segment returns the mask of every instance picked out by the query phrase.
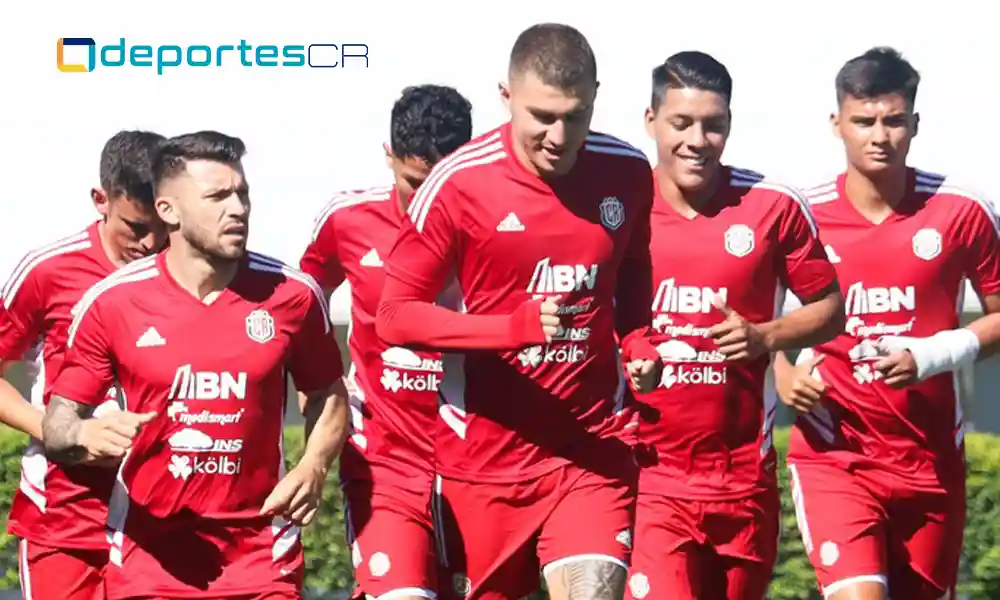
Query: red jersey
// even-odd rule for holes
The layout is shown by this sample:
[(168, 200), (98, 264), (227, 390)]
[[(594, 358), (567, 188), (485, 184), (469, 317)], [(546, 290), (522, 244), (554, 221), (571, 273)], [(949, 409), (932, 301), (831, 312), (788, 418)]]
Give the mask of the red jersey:
[[(438, 164), (416, 194), (388, 262), (386, 283), (378, 316), (379, 334), (391, 341), (463, 352), (444, 355), (444, 377), (440, 390), (442, 405), (436, 444), (437, 471), (450, 478), (503, 483), (533, 478), (571, 462), (596, 470), (631, 451), (620, 439), (627, 391), (615, 338), (648, 326), (651, 285), (649, 250), (649, 212), (653, 189), (649, 163), (641, 152), (614, 137), (590, 133), (571, 173), (549, 182), (529, 172), (514, 156), (509, 123), (474, 140)], [(563, 329), (546, 345), (535, 306), (526, 301), (549, 296), (560, 296)], [(466, 316), (429, 304), (450, 279), (456, 280)]]
[(883, 336), (900, 335), (922, 337), (958, 327), (967, 277), (982, 296), (1000, 293), (1000, 251), (997, 218), (990, 203), (952, 185), (942, 176), (909, 169), (907, 194), (898, 207), (878, 226), (857, 212), (846, 196), (843, 175), (833, 182), (807, 191), (828, 255), (836, 268), (846, 303), (846, 332), (815, 350), (828, 356), (818, 367), (818, 375), (831, 387), (822, 408), (798, 420), (789, 453), (803, 459), (823, 454), (849, 461), (868, 461), (904, 473), (909, 477), (938, 482), (941, 472), (963, 477), (963, 422), (955, 373), (944, 373), (898, 391), (886, 386), (872, 366), (878, 358), (874, 342)]
[(768, 181), (755, 172), (725, 167), (720, 188), (704, 212), (689, 219), (676, 212), (657, 192), (651, 216), (653, 274), (656, 290), (652, 304), (654, 340), (665, 366), (660, 384), (653, 392), (637, 397), (652, 413), (640, 423), (640, 440), (650, 447), (652, 463), (640, 471), (640, 488), (645, 492), (695, 499), (734, 499), (744, 497), (776, 482), (772, 428), (778, 401), (766, 355), (751, 361), (727, 362), (707, 335), (710, 328), (726, 318), (712, 303), (717, 295), (739, 314), (755, 324), (770, 321), (779, 314), (786, 288), (800, 297), (810, 297), (834, 284), (836, 275), (817, 237), (816, 227), (806, 202), (792, 189)]
[(322, 390), (343, 374), (323, 295), (311, 278), (261, 254), (247, 253), (235, 278), (211, 304), (204, 304), (180, 286), (166, 270), (163, 252), (124, 267), (86, 292), (69, 330), (67, 358), (51, 393), (83, 404), (98, 401), (115, 377), (122, 390), (127, 410), (138, 413), (156, 411), (157, 417), (140, 431), (122, 462), (110, 506), (107, 537), (111, 543), (108, 588), (111, 599), (136, 596), (207, 597), (293, 590), (299, 588), (302, 557), (297, 528), (279, 519), (257, 514), (284, 472), (282, 434), (288, 374), (302, 391)]
[[(98, 222), (85, 230), (29, 253), (20, 262), (0, 293), (0, 361), (25, 360), (32, 383), (31, 403), (44, 409), (52, 382), (63, 363), (67, 331), (72, 319), (71, 312), (86, 290), (116, 269), (102, 247)], [(114, 470), (87, 466), (62, 466), (47, 460), (41, 442), (32, 439), (22, 459), (20, 486), (14, 498), (7, 528), (11, 533), (27, 540), (52, 547), (93, 549), (106, 547), (105, 525), (107, 517), (107, 504), (114, 481)]]
[(434, 471), (432, 435), (437, 413), (437, 394), (442, 375), (440, 355), (386, 345), (376, 334), (375, 318), (385, 278), (383, 258), (388, 256), (404, 219), (394, 187), (383, 187), (335, 195), (317, 219), (312, 241), (301, 258), (301, 270), (313, 276), (324, 289), (334, 289), (347, 279), (351, 290), (351, 316), (348, 341), (352, 360), (350, 372), (352, 428), (349, 443), (340, 459), (341, 474), (346, 479), (388, 480), (393, 484), (424, 491), (430, 490)]

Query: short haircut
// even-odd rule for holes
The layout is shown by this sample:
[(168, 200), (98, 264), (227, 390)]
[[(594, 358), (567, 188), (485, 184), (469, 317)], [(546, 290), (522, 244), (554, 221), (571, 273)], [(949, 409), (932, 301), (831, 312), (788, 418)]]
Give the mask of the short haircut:
[(401, 159), (411, 157), (421, 159), (429, 165), (433, 165), (469, 141), (472, 136), (472, 104), (453, 87), (434, 85), (421, 85), (404, 88), (401, 96), (393, 105), (391, 116), (390, 146), (394, 156)]
[(515, 42), (510, 55), (509, 75), (512, 79), (517, 75), (529, 72), (534, 73), (543, 83), (564, 90), (572, 89), (582, 84), (597, 82), (596, 58), (588, 41), (580, 31), (568, 25), (552, 23), (536, 24), (523, 31)]
[(168, 179), (176, 177), (184, 172), (188, 161), (199, 160), (207, 160), (225, 163), (238, 163), (246, 153), (245, 143), (240, 139), (214, 131), (200, 131), (169, 138), (162, 142), (158, 148), (154, 162), (154, 181), (158, 186)]
[(862, 99), (869, 99), (888, 94), (898, 94), (904, 97), (913, 109), (921, 76), (907, 59), (897, 50), (890, 47), (875, 47), (845, 63), (838, 73), (836, 79), (837, 102), (839, 106), (847, 96)]
[(732, 98), (732, 78), (727, 68), (720, 62), (709, 54), (698, 51), (682, 51), (671, 56), (663, 63), (652, 70), (652, 82), (651, 107), (655, 112), (664, 101), (669, 89), (693, 89), (717, 93), (724, 97), (728, 105)]
[(152, 208), (155, 196), (153, 188), (154, 181), (153, 166), (155, 154), (159, 145), (165, 140), (164, 136), (151, 132), (139, 130), (119, 131), (106, 142), (101, 153), (100, 168), (100, 184), (111, 201), (124, 196)]

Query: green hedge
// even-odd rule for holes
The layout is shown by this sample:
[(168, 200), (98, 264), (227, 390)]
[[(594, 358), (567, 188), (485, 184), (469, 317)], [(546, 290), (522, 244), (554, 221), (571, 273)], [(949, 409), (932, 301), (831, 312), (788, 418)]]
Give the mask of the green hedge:
[[(961, 568), (962, 580), (960, 592), (972, 600), (1000, 599), (1000, 476), (1000, 438), (982, 434), (968, 435), (968, 520)], [(333, 477), (328, 484), (324, 507), (316, 523), (304, 531), (307, 567), (306, 586), (315, 590), (348, 590), (351, 585), (350, 557), (345, 545), (339, 488)], [(771, 600), (818, 600), (811, 568), (803, 551), (788, 490), (786, 470), (780, 469), (783, 494), (783, 539), (770, 596)], [(19, 480), (19, 457), (25, 438), (4, 428), (0, 434), (0, 510), (9, 515), (10, 501)], [(3, 575), (0, 588), (17, 587), (17, 558), (15, 541), (5, 533), (0, 538), (0, 565)], [(301, 448), (301, 429), (296, 427), (288, 430), (288, 460), (297, 461)], [(787, 430), (778, 430), (775, 444), (781, 453), (785, 450), (788, 437)]]

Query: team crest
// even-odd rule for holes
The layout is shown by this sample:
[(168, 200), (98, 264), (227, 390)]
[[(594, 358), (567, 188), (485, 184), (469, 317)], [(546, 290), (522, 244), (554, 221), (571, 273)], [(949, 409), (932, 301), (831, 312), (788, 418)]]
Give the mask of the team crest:
[(623, 204), (617, 197), (611, 196), (603, 199), (599, 206), (601, 223), (607, 229), (613, 231), (617, 230), (625, 221), (625, 213)]
[(264, 309), (256, 309), (247, 316), (245, 322), (247, 335), (250, 339), (263, 344), (273, 339), (275, 332), (274, 318)]
[(725, 248), (727, 252), (736, 257), (741, 258), (750, 254), (753, 250), (755, 245), (754, 234), (753, 230), (745, 225), (740, 224), (729, 227), (724, 236)]
[(938, 231), (932, 228), (926, 228), (920, 230), (915, 233), (912, 239), (912, 246), (914, 255), (921, 259), (929, 261), (936, 257), (941, 253), (942, 247), (942, 236)]

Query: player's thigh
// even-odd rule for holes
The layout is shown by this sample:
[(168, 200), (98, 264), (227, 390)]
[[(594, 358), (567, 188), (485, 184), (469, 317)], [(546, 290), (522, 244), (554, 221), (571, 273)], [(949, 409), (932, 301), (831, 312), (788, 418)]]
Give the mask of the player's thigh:
[(892, 525), (889, 543), (889, 570), (888, 587), (891, 595), (915, 600), (936, 600), (953, 597), (957, 582), (965, 522), (965, 490), (961, 485), (951, 489), (914, 493), (904, 501), (894, 505), (890, 515)]
[(440, 567), (438, 592), (441, 598), (459, 600), (508, 600), (521, 598), (539, 589), (539, 562), (534, 552), (540, 528), (552, 510), (554, 499), (551, 492), (555, 488), (549, 476), (518, 484), (487, 484), (436, 478), (432, 509), (437, 551)]
[(564, 475), (558, 501), (542, 528), (538, 545), (538, 557), (542, 565), (550, 596), (554, 600), (576, 600), (582, 598), (621, 598), (624, 591), (631, 551), (635, 509), (637, 474), (633, 462), (623, 466), (619, 476), (609, 476), (581, 470), (573, 466), (564, 467)]
[(788, 466), (797, 523), (809, 559), (814, 568), (819, 585), (827, 599), (853, 598), (851, 590), (856, 588), (873, 589), (884, 588), (887, 584), (887, 519), (883, 501), (860, 477), (853, 475), (834, 465), (813, 461), (795, 461)]
[(708, 544), (718, 557), (716, 563), (719, 572), (710, 575), (712, 581), (726, 581), (726, 589), (722, 594), (728, 600), (759, 600), (764, 597), (771, 578), (778, 551), (780, 530), (780, 494), (776, 488), (762, 490), (746, 498), (728, 501), (705, 502), (701, 525), (708, 540)]
[(699, 600), (705, 595), (702, 587), (703, 573), (711, 567), (710, 559), (702, 543), (703, 539), (698, 526), (701, 507), (698, 501), (684, 500), (649, 494), (640, 494), (637, 499), (631, 565), (625, 596), (627, 600)]
[(375, 598), (390, 593), (397, 598), (423, 597), (433, 599), (437, 585), (437, 567), (435, 557), (434, 540), (428, 501), (430, 490), (425, 494), (399, 488), (365, 484), (354, 485), (349, 482), (344, 486), (348, 536), (358, 592)]
[(51, 548), (21, 539), (19, 543), (19, 573), (23, 597), (32, 600), (104, 600), (105, 594), (104, 574), (107, 565), (108, 555), (107, 551), (93, 550), (63, 550)]

